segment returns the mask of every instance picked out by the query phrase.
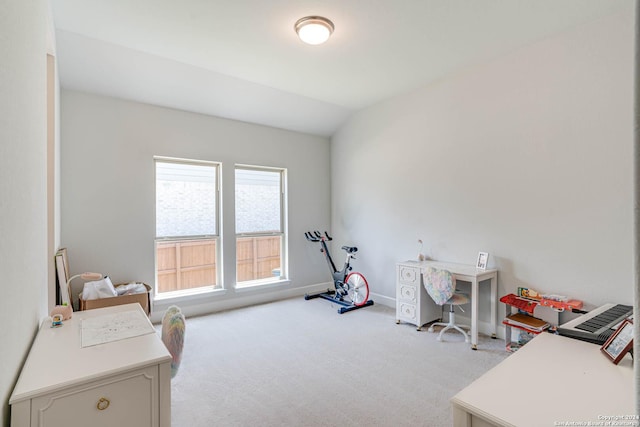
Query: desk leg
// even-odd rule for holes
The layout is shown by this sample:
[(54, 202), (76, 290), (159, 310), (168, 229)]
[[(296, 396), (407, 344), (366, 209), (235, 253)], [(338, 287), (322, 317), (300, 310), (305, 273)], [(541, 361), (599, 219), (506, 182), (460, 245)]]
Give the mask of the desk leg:
[(474, 279), (471, 283), (471, 346), (472, 350), (477, 350), (478, 334), (478, 280)]
[(491, 277), (491, 325), (492, 333), (491, 338), (496, 339), (497, 327), (497, 299), (498, 301), (497, 294), (497, 273)]
[(453, 426), (456, 427), (472, 427), (472, 414), (468, 412), (463, 408), (454, 403), (452, 404)]

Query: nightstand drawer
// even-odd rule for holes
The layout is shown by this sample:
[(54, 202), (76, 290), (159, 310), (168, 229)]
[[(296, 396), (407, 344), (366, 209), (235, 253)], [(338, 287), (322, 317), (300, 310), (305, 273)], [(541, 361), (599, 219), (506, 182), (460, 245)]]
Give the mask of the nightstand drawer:
[(420, 282), (420, 272), (419, 268), (410, 267), (404, 266), (399, 266), (398, 271), (399, 276), (398, 281), (402, 283), (418, 285)]
[(417, 303), (417, 295), (418, 289), (416, 285), (404, 284), (402, 283), (398, 285), (398, 293), (397, 297), (401, 300), (411, 302), (415, 304)]
[(400, 303), (398, 317), (402, 320), (408, 321), (415, 324), (416, 320), (416, 305), (407, 303)]

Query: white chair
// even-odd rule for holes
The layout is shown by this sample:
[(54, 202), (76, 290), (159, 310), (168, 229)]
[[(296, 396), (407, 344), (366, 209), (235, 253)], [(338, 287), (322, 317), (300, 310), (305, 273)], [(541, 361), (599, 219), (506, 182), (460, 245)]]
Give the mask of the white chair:
[(452, 274), (446, 270), (428, 267), (423, 274), (423, 279), (424, 286), (427, 292), (437, 305), (441, 306), (446, 305), (450, 306), (448, 323), (440, 322), (434, 323), (428, 328), (429, 332), (434, 332), (434, 326), (445, 326), (438, 335), (437, 340), (441, 341), (444, 333), (450, 329), (454, 329), (463, 334), (465, 338), (465, 342), (469, 342), (468, 334), (462, 328), (469, 329), (469, 326), (456, 324), (455, 319), (454, 306), (466, 304), (470, 301), (466, 295), (459, 293), (455, 293), (455, 288), (456, 284)]

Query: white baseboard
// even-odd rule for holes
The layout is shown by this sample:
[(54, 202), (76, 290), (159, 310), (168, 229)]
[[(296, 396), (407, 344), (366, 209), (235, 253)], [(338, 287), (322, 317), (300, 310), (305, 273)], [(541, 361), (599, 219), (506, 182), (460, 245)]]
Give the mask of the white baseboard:
[(302, 297), (306, 294), (312, 294), (322, 292), (332, 288), (333, 284), (328, 282), (300, 287), (295, 287), (287, 286), (280, 289), (271, 288), (267, 291), (257, 288), (249, 290), (245, 289), (233, 293), (229, 292), (220, 294), (220, 297), (211, 296), (207, 296), (195, 298), (186, 298), (179, 301), (173, 300), (169, 301), (157, 300), (153, 302), (153, 310), (150, 317), (152, 322), (157, 322), (161, 321), (163, 314), (170, 305), (177, 305), (186, 317), (204, 315), (254, 305), (267, 303), (289, 298), (298, 297)]
[(386, 306), (395, 309), (396, 307), (396, 302), (395, 298), (388, 297), (383, 295), (374, 293), (373, 292), (369, 294), (369, 299), (373, 300), (375, 304), (378, 304)]

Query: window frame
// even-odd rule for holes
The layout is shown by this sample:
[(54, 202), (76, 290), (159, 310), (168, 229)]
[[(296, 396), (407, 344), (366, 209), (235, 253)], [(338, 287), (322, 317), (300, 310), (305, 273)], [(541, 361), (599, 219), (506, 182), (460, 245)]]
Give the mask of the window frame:
[[(241, 233), (235, 232), (236, 246), (238, 238), (251, 237), (261, 237), (280, 236), (280, 276), (238, 282), (238, 267), (237, 250), (235, 256), (236, 275), (235, 282), (235, 288), (239, 290), (255, 287), (261, 287), (288, 281), (288, 247), (287, 243), (288, 229), (287, 225), (288, 221), (287, 208), (287, 169), (283, 167), (276, 167), (241, 164), (234, 164), (234, 205), (238, 203), (235, 194), (237, 187), (237, 183), (235, 180), (237, 169), (270, 172), (279, 172), (280, 201), (280, 231), (258, 232), (245, 232)], [(237, 211), (234, 214), (234, 230), (237, 230)]]
[[(154, 277), (155, 281), (154, 292), (154, 299), (167, 299), (183, 297), (205, 293), (217, 292), (224, 290), (222, 260), (221, 215), (222, 217), (221, 194), (221, 186), (222, 166), (221, 162), (170, 157), (160, 156), (154, 156), (154, 181), (155, 187), (154, 194), (155, 198), (154, 209)], [(215, 234), (210, 234), (179, 236), (157, 236), (157, 182), (158, 184), (157, 167), (158, 163), (168, 163), (199, 166), (207, 166), (215, 168)], [(215, 277), (215, 284), (191, 289), (187, 289), (164, 292), (158, 292), (158, 256), (157, 247), (158, 243), (177, 241), (196, 241), (198, 240), (214, 240), (216, 249), (215, 254), (216, 272)]]

